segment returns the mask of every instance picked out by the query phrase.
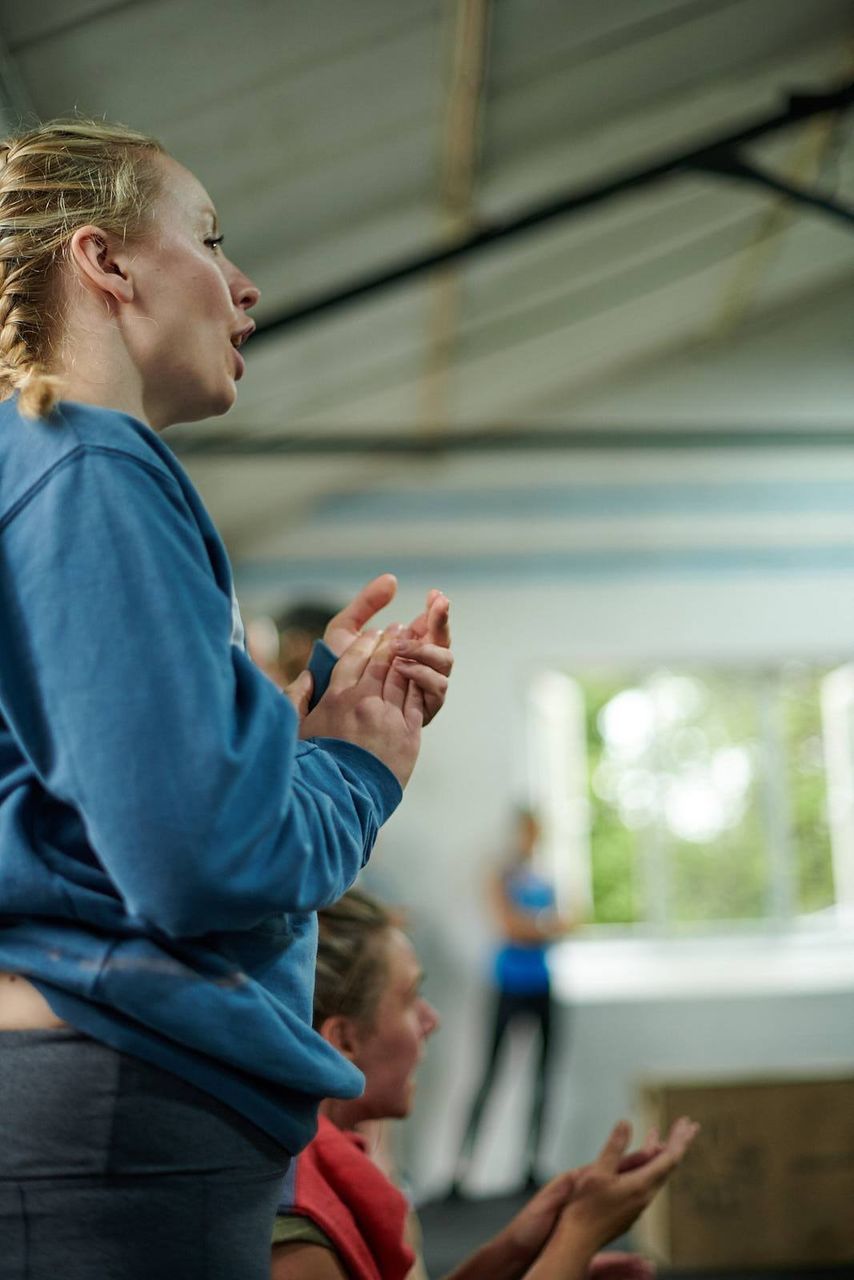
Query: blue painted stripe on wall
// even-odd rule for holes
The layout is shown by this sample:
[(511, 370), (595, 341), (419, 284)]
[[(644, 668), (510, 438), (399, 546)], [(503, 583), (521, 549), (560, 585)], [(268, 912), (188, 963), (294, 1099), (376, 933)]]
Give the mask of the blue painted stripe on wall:
[(786, 574), (854, 572), (854, 543), (818, 546), (662, 549), (567, 551), (470, 555), (403, 555), (390, 551), (370, 556), (340, 556), (323, 559), (292, 558), (268, 560), (248, 560), (235, 564), (237, 583), (245, 589), (367, 578), (381, 571), (392, 571), (403, 579), (427, 578), (442, 585), (455, 581), (482, 582), (500, 581), (597, 580), (620, 578), (688, 575), (707, 576), (772, 573)]
[(358, 519), (374, 523), (387, 520), (462, 519), (494, 518), (503, 520), (555, 516), (614, 519), (653, 514), (854, 514), (854, 480), (827, 480), (815, 481), (761, 481), (644, 483), (614, 485), (593, 483), (558, 486), (523, 486), (504, 489), (425, 490), (380, 490), (372, 493), (331, 496), (317, 504), (312, 520), (327, 524)]

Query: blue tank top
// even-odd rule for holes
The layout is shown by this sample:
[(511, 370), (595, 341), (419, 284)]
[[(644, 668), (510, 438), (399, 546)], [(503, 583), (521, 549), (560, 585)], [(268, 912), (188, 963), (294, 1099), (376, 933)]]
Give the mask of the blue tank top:
[[(508, 994), (531, 995), (547, 993), (549, 989), (549, 974), (546, 959), (547, 946), (546, 942), (518, 943), (503, 943), (496, 954), (494, 970), (496, 983), (501, 991)], [(537, 872), (528, 867), (521, 867), (509, 872), (504, 879), (505, 893), (516, 910), (533, 918), (545, 911), (555, 911), (555, 896), (552, 886)]]

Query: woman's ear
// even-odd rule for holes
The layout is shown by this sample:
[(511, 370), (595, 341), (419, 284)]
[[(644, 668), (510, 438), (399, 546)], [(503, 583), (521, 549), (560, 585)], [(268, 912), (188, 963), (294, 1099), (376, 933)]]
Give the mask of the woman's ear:
[(82, 283), (108, 300), (124, 303), (132, 301), (134, 295), (133, 284), (127, 268), (128, 259), (125, 244), (119, 244), (112, 235), (93, 225), (87, 225), (75, 229), (69, 244), (69, 261)]
[(320, 1035), (345, 1057), (352, 1061), (355, 1057), (358, 1044), (357, 1028), (353, 1019), (343, 1015), (334, 1015), (325, 1019), (318, 1029)]

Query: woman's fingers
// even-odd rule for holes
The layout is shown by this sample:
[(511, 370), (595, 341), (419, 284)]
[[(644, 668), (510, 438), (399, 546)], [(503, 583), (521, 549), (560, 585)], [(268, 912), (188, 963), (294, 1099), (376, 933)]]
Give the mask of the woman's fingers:
[(625, 1155), (631, 1136), (631, 1125), (625, 1121), (620, 1121), (613, 1128), (595, 1163), (601, 1167), (604, 1172), (616, 1174), (619, 1169), (620, 1162)]
[(450, 644), (449, 615), (449, 601), (442, 591), (434, 588), (428, 591), (425, 608), (408, 626), (415, 638), (446, 646)]
[(669, 1148), (680, 1161), (693, 1142), (700, 1129), (700, 1125), (684, 1115), (675, 1122), (665, 1144), (665, 1149)]
[(403, 707), (403, 713), (406, 724), (411, 729), (419, 729), (423, 724), (425, 712), (424, 694), (418, 685), (414, 681), (408, 680)]
[[(386, 687), (394, 657), (392, 639), (396, 628), (390, 628), (380, 634), (376, 644), (369, 657), (359, 683), (360, 696), (367, 697), (375, 696), (387, 700)], [(387, 699), (402, 706), (403, 691), (397, 696), (391, 688)]]
[(382, 633), (375, 631), (362, 632), (349, 646), (334, 667), (330, 678), (329, 689), (338, 691), (353, 685), (362, 679), (374, 652), (381, 642)]
[[(424, 724), (428, 724), (442, 707), (447, 693), (447, 683), (454, 664), (453, 653), (446, 647), (412, 636), (410, 628), (402, 629), (395, 641), (395, 649), (398, 656), (397, 664), (412, 678), (417, 680), (425, 695)], [(426, 675), (426, 669), (432, 669), (436, 678)]]
[(448, 648), (451, 642), (451, 638), (449, 618), (450, 603), (447, 597), (441, 592), (437, 592), (431, 601), (428, 601), (427, 618), (427, 637), (432, 643)]
[(397, 657), (394, 662), (394, 668), (406, 679), (416, 683), (425, 695), (430, 698), (444, 699), (448, 686), (448, 677), (429, 666), (411, 659)]
[(575, 1169), (570, 1169), (554, 1176), (546, 1185), (545, 1190), (559, 1198), (568, 1199), (574, 1191), (579, 1172)]
[(656, 1273), (655, 1264), (638, 1254), (609, 1250), (595, 1255), (588, 1268), (588, 1280), (652, 1280)]
[(403, 709), (408, 689), (409, 680), (405, 665), (398, 660), (398, 650), (401, 637), (406, 635), (405, 629), (397, 624), (387, 630), (387, 635), (391, 660), (386, 673), (383, 691), (384, 700)]
[[(330, 689), (340, 691), (358, 684), (360, 695), (366, 697), (377, 696), (403, 710), (409, 688), (412, 683), (432, 702), (444, 700), (448, 682), (447, 676), (427, 665), (397, 656), (396, 643), (403, 629), (395, 623), (384, 632), (368, 631), (361, 634), (347, 649), (335, 666), (330, 681)], [(423, 695), (418, 702), (423, 713)]]
[(626, 1184), (637, 1190), (653, 1190), (662, 1184), (673, 1170), (681, 1161), (699, 1131), (699, 1125), (686, 1117), (681, 1117), (673, 1126), (661, 1151), (640, 1167), (625, 1175)]
[(649, 1149), (645, 1148), (630, 1152), (621, 1159), (618, 1170), (619, 1174), (629, 1172), (648, 1163), (650, 1159), (659, 1153), (663, 1149), (660, 1145), (653, 1149)]
[(411, 638), (403, 630), (395, 643), (396, 652), (402, 657), (422, 663), (447, 676), (451, 674), (454, 662), (453, 653), (447, 647)]
[(621, 1161), (619, 1169), (620, 1173), (627, 1172), (644, 1164), (663, 1150), (664, 1145), (660, 1140), (658, 1128), (654, 1126), (648, 1133), (643, 1146), (626, 1154)]
[(324, 633), (324, 639), (338, 656), (343, 654), (368, 621), (394, 598), (397, 590), (397, 580), (392, 573), (383, 573), (364, 585), (351, 602), (330, 620)]

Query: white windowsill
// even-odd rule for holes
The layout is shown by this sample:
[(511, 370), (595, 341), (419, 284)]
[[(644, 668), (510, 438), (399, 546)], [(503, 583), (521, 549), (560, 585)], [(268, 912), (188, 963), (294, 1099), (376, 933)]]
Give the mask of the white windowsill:
[(854, 921), (837, 916), (830, 925), (824, 922), (818, 927), (797, 922), (790, 931), (771, 933), (739, 933), (672, 938), (586, 936), (553, 946), (549, 961), (556, 998), (583, 1003), (800, 994), (854, 990)]

